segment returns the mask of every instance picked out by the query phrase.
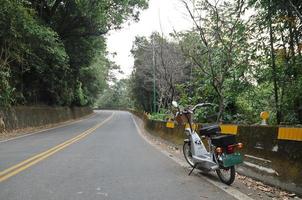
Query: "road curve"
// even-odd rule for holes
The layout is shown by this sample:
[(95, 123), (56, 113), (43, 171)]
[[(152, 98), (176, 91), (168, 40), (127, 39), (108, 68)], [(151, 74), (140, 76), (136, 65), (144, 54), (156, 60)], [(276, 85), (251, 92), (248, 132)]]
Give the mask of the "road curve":
[[(147, 143), (138, 133), (130, 113), (121, 111), (96, 111), (96, 115), (76, 123), (25, 137), (0, 143), (0, 200), (91, 200), (100, 199), (125, 200), (166, 200), (221, 199), (234, 199), (225, 192), (197, 176), (188, 176), (187, 171)], [(3, 178), (1, 182), (1, 173)]]

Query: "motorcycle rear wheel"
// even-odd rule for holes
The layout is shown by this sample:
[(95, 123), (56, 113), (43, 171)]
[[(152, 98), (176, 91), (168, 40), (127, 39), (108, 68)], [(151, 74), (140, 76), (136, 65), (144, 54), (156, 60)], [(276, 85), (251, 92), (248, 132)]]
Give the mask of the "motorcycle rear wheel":
[(221, 182), (226, 183), (224, 184), (230, 185), (234, 182), (235, 178), (235, 167), (233, 166), (227, 168), (220, 166), (219, 169), (216, 170), (216, 172)]

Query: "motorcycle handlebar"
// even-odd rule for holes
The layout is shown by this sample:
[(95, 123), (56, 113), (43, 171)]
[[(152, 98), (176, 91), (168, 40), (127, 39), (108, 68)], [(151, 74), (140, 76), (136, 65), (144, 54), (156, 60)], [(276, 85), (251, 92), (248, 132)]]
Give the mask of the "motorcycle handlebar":
[(191, 109), (187, 108), (182, 111), (178, 108), (178, 113), (177, 111), (176, 116), (180, 114), (180, 115), (184, 113), (193, 113), (195, 110), (196, 109), (200, 107), (213, 106), (217, 105), (216, 104), (210, 103), (200, 103), (196, 105)]
[(196, 109), (200, 107), (213, 106), (217, 105), (216, 104), (210, 103), (200, 103), (196, 105), (195, 105), (192, 110), (194, 113), (195, 109)]

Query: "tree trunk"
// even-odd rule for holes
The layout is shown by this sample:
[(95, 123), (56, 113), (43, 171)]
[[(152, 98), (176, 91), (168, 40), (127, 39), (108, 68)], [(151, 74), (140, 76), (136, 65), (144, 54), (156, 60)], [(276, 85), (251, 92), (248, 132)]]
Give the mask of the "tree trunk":
[(219, 110), (217, 118), (216, 122), (217, 120), (217, 123), (222, 122), (222, 119), (224, 111), (224, 97), (223, 96), (219, 96)]
[(281, 120), (281, 114), (279, 106), (278, 88), (277, 81), (277, 76), (275, 59), (274, 46), (273, 36), (272, 21), (272, 9), (271, 4), (271, 0), (269, 0), (268, 16), (269, 30), (270, 43), (271, 59), (271, 63), (273, 79), (274, 93), (275, 102), (276, 116), (277, 124), (280, 124)]

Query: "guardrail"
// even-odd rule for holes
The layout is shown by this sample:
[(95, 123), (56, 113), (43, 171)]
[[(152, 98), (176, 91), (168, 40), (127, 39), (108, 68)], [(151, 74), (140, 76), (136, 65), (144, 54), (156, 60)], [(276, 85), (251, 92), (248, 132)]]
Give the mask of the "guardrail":
[[(268, 184), (302, 195), (302, 128), (292, 127), (266, 126), (260, 125), (252, 126), (242, 125), (222, 124), (221, 129), (223, 134), (232, 134), (236, 135), (237, 140), (243, 143), (244, 145), (242, 152), (245, 156), (244, 163), (238, 167), (237, 171), (242, 174), (249, 176), (262, 181)], [(147, 114), (135, 111), (130, 111), (145, 121), (145, 127), (153, 134), (167, 140), (179, 145), (182, 144), (185, 137), (184, 130), (184, 126), (176, 126), (172, 129), (166, 127), (166, 122), (162, 121), (149, 120)]]

